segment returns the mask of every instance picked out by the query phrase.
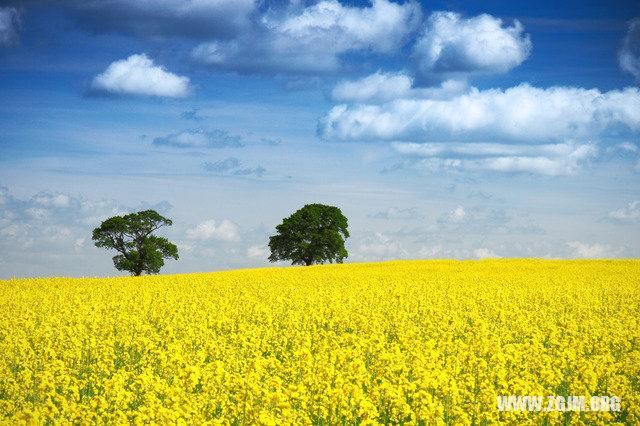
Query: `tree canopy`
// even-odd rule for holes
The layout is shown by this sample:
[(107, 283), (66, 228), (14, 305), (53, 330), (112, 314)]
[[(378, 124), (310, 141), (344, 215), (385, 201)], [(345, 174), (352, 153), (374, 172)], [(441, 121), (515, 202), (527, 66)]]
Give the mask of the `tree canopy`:
[(172, 226), (172, 221), (162, 216), (152, 209), (143, 211), (122, 216), (115, 216), (103, 221), (99, 227), (94, 229), (92, 238), (96, 246), (113, 249), (121, 253), (113, 257), (114, 266), (119, 270), (129, 271), (133, 276), (138, 276), (145, 272), (149, 274), (156, 274), (164, 264), (164, 258), (171, 258), (178, 259), (178, 250), (176, 245), (165, 239), (151, 234), (162, 226)]
[(291, 260), (294, 265), (308, 265), (330, 262), (342, 263), (344, 258), (349, 257), (345, 245), (345, 239), (349, 237), (348, 226), (348, 221), (339, 208), (320, 204), (308, 204), (283, 220), (282, 224), (276, 227), (277, 235), (270, 237), (269, 245), (271, 253), (268, 259), (272, 262), (283, 260)]

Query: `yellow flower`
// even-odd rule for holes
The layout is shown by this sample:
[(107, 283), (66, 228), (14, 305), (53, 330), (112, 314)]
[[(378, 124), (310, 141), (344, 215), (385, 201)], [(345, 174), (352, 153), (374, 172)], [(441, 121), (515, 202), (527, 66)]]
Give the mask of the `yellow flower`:
[[(200, 274), (95, 279), (31, 279), (0, 281), (0, 423), (19, 424), (69, 423), (154, 424), (250, 424), (387, 423), (402, 424), (557, 423), (640, 423), (640, 397), (637, 392), (640, 370), (638, 311), (640, 304), (640, 260), (554, 261), (511, 259), (476, 261), (416, 261), (320, 266), (309, 268), (271, 268)], [(621, 411), (595, 412), (498, 412), (495, 397), (503, 395), (584, 395), (587, 402), (592, 395), (619, 395)]]

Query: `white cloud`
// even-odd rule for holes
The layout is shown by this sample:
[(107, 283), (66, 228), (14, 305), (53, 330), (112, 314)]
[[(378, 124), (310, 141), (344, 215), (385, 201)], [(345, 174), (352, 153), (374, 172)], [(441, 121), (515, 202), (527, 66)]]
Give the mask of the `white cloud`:
[(451, 211), (450, 211), (443, 215), (438, 219), (438, 223), (443, 224), (456, 224), (461, 222), (467, 217), (467, 213), (463, 206), (459, 205)]
[(94, 77), (91, 86), (92, 91), (111, 94), (167, 97), (180, 98), (188, 96), (190, 92), (189, 78), (168, 72), (161, 66), (155, 65), (153, 61), (144, 54), (133, 54), (125, 60), (115, 61), (102, 73)]
[(485, 237), (489, 235), (519, 235), (535, 234), (540, 235), (545, 233), (544, 229), (539, 226), (536, 220), (526, 213), (521, 211), (478, 205), (464, 207), (459, 205), (453, 209), (442, 213), (437, 220), (437, 225), (431, 228), (431, 232), (439, 232), (452, 235), (463, 235), (467, 237), (474, 235), (479, 235)]
[(574, 256), (581, 258), (597, 258), (614, 257), (615, 254), (610, 245), (597, 244), (589, 244), (576, 241), (573, 241), (566, 244), (574, 250)]
[(580, 169), (581, 161), (594, 156), (596, 151), (589, 145), (580, 145), (572, 154), (567, 157), (558, 157), (554, 158), (544, 157), (498, 157), (479, 160), (463, 161), (460, 166), (468, 169), (489, 170), (503, 172), (525, 172), (553, 176), (575, 174)]
[(233, 241), (238, 240), (239, 236), (239, 231), (237, 226), (229, 220), (225, 219), (219, 222), (213, 219), (206, 220), (198, 224), (197, 226), (186, 231), (187, 237), (191, 239), (204, 240), (210, 240)]
[(627, 206), (623, 208), (609, 212), (608, 214), (608, 218), (616, 221), (628, 223), (635, 223), (640, 222), (640, 200), (634, 200), (636, 201), (629, 202)]
[(403, 73), (383, 73), (379, 71), (360, 80), (354, 81), (342, 81), (332, 90), (332, 99), (339, 101), (350, 101), (361, 102), (376, 99), (385, 101), (407, 96), (411, 89), (413, 84), (412, 79)]
[(577, 173), (582, 165), (597, 154), (597, 148), (592, 144), (577, 144), (573, 143), (536, 145), (480, 143), (392, 143), (393, 148), (401, 154), (417, 157), (425, 158), (417, 163), (419, 167), (431, 170), (448, 169), (471, 170), (486, 170), (502, 172), (525, 172), (552, 176), (563, 175), (569, 175)]
[(531, 244), (524, 244), (517, 242), (511, 242), (507, 244), (495, 242), (493, 243), (500, 249), (489, 248), (479, 241), (468, 241), (469, 247), (454, 246), (441, 243), (433, 245), (419, 247), (416, 251), (418, 258), (429, 259), (471, 259), (502, 258), (500, 252), (510, 253), (508, 257), (548, 257), (541, 254), (546, 244), (538, 242)]
[(466, 213), (463, 207), (461, 206), (457, 206), (450, 214), (450, 219), (454, 222), (458, 222), (462, 221), (465, 217)]
[(69, 195), (57, 193), (48, 193), (44, 192), (38, 194), (32, 198), (33, 202), (36, 204), (47, 207), (68, 207), (71, 203), (71, 198)]
[(348, 52), (363, 51), (392, 54), (405, 42), (408, 36), (420, 24), (421, 10), (417, 3), (398, 4), (387, 0), (373, 0), (370, 7), (348, 7), (335, 0), (324, 0), (305, 8), (294, 2), (284, 12), (273, 10), (263, 16), (260, 22), (261, 27), (236, 39), (227, 41), (220, 40), (201, 44), (192, 50), (192, 58), (197, 62), (218, 68), (250, 73), (321, 73), (334, 71), (340, 68), (340, 55)]
[(25, 199), (16, 198), (10, 194), (7, 188), (0, 186), (0, 273), (0, 279), (11, 275), (24, 276), (74, 275), (83, 274), (94, 276), (98, 273), (112, 275), (116, 272), (110, 259), (113, 255), (102, 249), (96, 248), (91, 240), (92, 229), (100, 225), (101, 221), (109, 217), (151, 208), (160, 212), (172, 207), (165, 201), (154, 205), (143, 203), (134, 208), (125, 207), (112, 200), (99, 200), (93, 201), (59, 192), (43, 191)]
[(0, 46), (8, 46), (17, 43), (19, 38), (18, 34), (21, 26), (21, 14), (19, 10), (14, 7), (0, 7)]
[(463, 93), (468, 87), (466, 80), (446, 80), (436, 87), (426, 88), (413, 88), (414, 79), (402, 72), (388, 73), (379, 71), (371, 75), (355, 81), (340, 81), (332, 91), (332, 98), (337, 101), (348, 102), (361, 102), (376, 103), (385, 102), (400, 98), (422, 98), (437, 99)]
[(176, 244), (178, 248), (180, 253), (193, 253), (195, 249), (195, 245), (187, 242), (179, 241)]
[(498, 89), (480, 90), (473, 88), (469, 93), (442, 100), (432, 99), (399, 99), (379, 105), (337, 105), (319, 122), (319, 133), (324, 139), (343, 140), (408, 140), (421, 141), (476, 140), (525, 141), (529, 143), (541, 143), (566, 139), (590, 137), (600, 134), (615, 126), (619, 132), (637, 132), (640, 128), (640, 89), (634, 88), (605, 92), (569, 87), (535, 88), (525, 83), (505, 90)]
[(406, 258), (408, 254), (401, 246), (398, 241), (381, 232), (376, 232), (371, 235), (366, 235), (359, 243), (355, 244), (354, 250), (350, 250), (349, 259), (353, 261), (379, 261), (396, 259), (401, 258)]
[(421, 247), (418, 251), (418, 256), (421, 258), (432, 258), (442, 253), (443, 251), (443, 246), (441, 245), (437, 245), (435, 246), (425, 247)]
[(617, 145), (617, 148), (624, 151), (629, 152), (635, 153), (640, 152), (640, 150), (637, 145), (634, 144), (629, 142), (624, 142)]
[(501, 19), (485, 14), (470, 18), (463, 18), (456, 12), (434, 12), (429, 18), (424, 32), (413, 47), (419, 75), (431, 79), (436, 75), (456, 73), (503, 73), (519, 65), (529, 56), (532, 46), (528, 35), (524, 35), (522, 25), (515, 19), (513, 26), (504, 27)]
[(247, 248), (247, 256), (255, 258), (268, 258), (269, 254), (269, 248), (263, 245), (253, 245)]
[(473, 254), (476, 259), (493, 258), (500, 258), (500, 256), (490, 249), (486, 248), (482, 248), (474, 249)]
[(50, 215), (50, 214), (49, 210), (40, 208), (35, 208), (31, 207), (33, 208), (27, 208), (25, 211), (30, 217), (34, 219), (41, 220), (47, 219)]
[(554, 156), (561, 156), (570, 155), (575, 149), (575, 145), (570, 143), (558, 144), (529, 145), (519, 144), (479, 143), (425, 143), (395, 142), (391, 144), (397, 151), (404, 154), (425, 157), (440, 157), (449, 155), (472, 156), (533, 156), (537, 155)]
[(631, 74), (640, 82), (640, 19), (634, 19), (629, 23), (629, 27), (627, 33), (624, 38), (622, 43), (622, 47), (618, 54), (618, 58), (620, 66), (623, 70)]
[[(403, 141), (393, 143), (393, 148), (401, 154), (421, 158), (417, 165), (424, 170), (454, 169), (465, 170), (489, 170), (503, 172), (526, 172), (553, 176), (577, 173), (584, 164), (598, 154), (597, 141), (600, 136), (623, 136), (636, 135), (640, 130), (640, 89), (630, 88), (606, 92), (570, 87), (535, 88), (525, 83), (505, 90), (497, 89), (481, 90), (459, 86), (455, 89), (439, 88), (419, 89), (410, 86), (411, 79), (401, 74), (384, 74), (379, 72), (362, 80), (337, 84), (334, 96), (359, 103), (335, 105), (318, 123), (318, 133), (323, 139), (349, 141)], [(633, 144), (627, 142), (619, 144), (620, 149), (635, 153), (638, 148)], [(435, 98), (433, 90), (439, 90)]]
[[(287, 40), (298, 39), (303, 39), (306, 45), (310, 45), (312, 41), (324, 41), (326, 47), (329, 41), (337, 52), (365, 48), (380, 52), (391, 52), (406, 38), (408, 29), (416, 25), (421, 15), (419, 8), (415, 3), (398, 4), (385, 0), (373, 0), (371, 6), (362, 8), (345, 6), (336, 0), (324, 0), (304, 9), (300, 14), (288, 16), (283, 20), (265, 18), (266, 25), (276, 32), (287, 36)], [(409, 28), (400, 26), (404, 24), (409, 24)], [(329, 36), (327, 41), (322, 40), (325, 36)]]

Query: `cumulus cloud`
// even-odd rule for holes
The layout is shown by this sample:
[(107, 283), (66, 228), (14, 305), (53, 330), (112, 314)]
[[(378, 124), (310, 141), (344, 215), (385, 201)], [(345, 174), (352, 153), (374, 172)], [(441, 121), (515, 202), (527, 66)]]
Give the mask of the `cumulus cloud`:
[(598, 244), (600, 243), (590, 244), (577, 241), (573, 241), (566, 244), (573, 249), (573, 256), (579, 258), (604, 258), (615, 257), (620, 254), (620, 250), (614, 250), (610, 245), (606, 244)]
[(253, 258), (268, 258), (269, 254), (270, 254), (269, 249), (267, 246), (261, 245), (252, 245), (247, 248), (247, 256)]
[(358, 80), (348, 81), (342, 81), (337, 84), (331, 93), (332, 99), (343, 102), (374, 103), (382, 103), (401, 98), (427, 98), (438, 99), (462, 93), (468, 88), (466, 81), (450, 79), (443, 82), (438, 86), (427, 88), (415, 88), (413, 78), (402, 72), (388, 73), (380, 71)]
[(474, 256), (476, 259), (495, 258), (499, 258), (502, 256), (497, 255), (493, 250), (483, 247), (479, 248), (478, 248), (473, 251)]
[[(393, 144), (396, 151), (409, 156), (422, 158), (419, 165), (426, 170), (446, 169), (487, 170), (506, 172), (529, 172), (550, 175), (575, 174), (582, 165), (597, 154), (596, 138), (613, 134), (618, 136), (635, 135), (640, 129), (640, 89), (630, 88), (606, 92), (570, 87), (535, 88), (525, 83), (505, 90), (497, 89), (479, 90), (474, 87), (448, 91), (442, 86), (436, 95), (433, 89), (421, 89), (410, 86), (409, 79), (377, 73), (370, 81), (364, 80), (338, 85), (337, 95), (354, 102), (335, 106), (318, 122), (318, 134), (326, 140), (359, 141), (401, 141)], [(402, 81), (403, 84), (388, 85), (396, 89), (375, 93), (374, 79), (383, 87), (385, 82)], [(632, 144), (626, 143), (622, 148), (632, 150)]]
[(413, 85), (412, 79), (408, 76), (402, 73), (384, 73), (379, 71), (371, 75), (356, 81), (343, 81), (336, 85), (332, 92), (332, 99), (339, 101), (343, 101), (362, 102), (374, 100), (379, 100), (386, 101), (396, 99), (400, 97), (406, 97), (411, 90)]
[(254, 175), (261, 178), (266, 173), (266, 169), (262, 166), (258, 166), (254, 168), (242, 168), (239, 160), (234, 157), (229, 157), (229, 158), (215, 162), (205, 162), (204, 169), (207, 171), (220, 174), (229, 174), (237, 176), (247, 176)]
[[(461, 206), (457, 206), (452, 210), (448, 211), (439, 217), (437, 222), (441, 225), (454, 225), (458, 227), (464, 222), (468, 224), (472, 222), (481, 223), (483, 226), (489, 224), (502, 226), (506, 224), (509, 219), (507, 218), (506, 213), (502, 210), (495, 210), (483, 215), (479, 214), (479, 210), (477, 210), (471, 215)], [(452, 228), (445, 226), (445, 228), (452, 229)]]
[[(413, 230), (409, 232), (403, 230), (394, 232), (369, 232), (365, 231), (354, 237), (355, 241), (350, 242), (349, 253), (349, 262), (367, 262), (403, 259), (423, 259), (427, 258), (469, 259), (496, 258), (501, 257), (499, 253), (503, 250), (512, 254), (518, 253), (512, 246), (508, 247), (495, 243), (497, 248), (492, 248), (493, 243), (485, 241), (475, 241), (471, 238), (465, 237), (465, 247), (452, 241), (450, 235), (444, 238), (440, 235), (431, 233), (425, 234), (419, 230)], [(426, 245), (425, 241), (430, 241)]]
[(486, 247), (472, 248), (459, 248), (447, 247), (442, 244), (438, 244), (436, 245), (420, 247), (417, 251), (419, 258), (444, 259), (476, 259), (476, 260), (488, 258), (498, 258), (502, 257), (492, 249)]
[(415, 44), (413, 53), (418, 74), (423, 78), (431, 80), (436, 76), (472, 73), (503, 73), (521, 64), (530, 54), (532, 46), (529, 36), (523, 34), (523, 28), (519, 21), (515, 20), (512, 26), (504, 26), (501, 19), (485, 14), (470, 18), (464, 18), (454, 12), (435, 12), (430, 15), (424, 31)]
[(629, 23), (629, 27), (627, 33), (624, 38), (622, 43), (622, 47), (619, 52), (618, 57), (620, 67), (625, 71), (631, 74), (640, 82), (640, 19), (636, 18)]
[(197, 129), (190, 129), (160, 137), (154, 137), (153, 144), (159, 146), (168, 146), (176, 148), (230, 148), (243, 146), (242, 140), (240, 136), (231, 135), (226, 131), (217, 129), (209, 130), (201, 128)]
[(441, 245), (437, 245), (433, 246), (421, 246), (417, 252), (419, 258), (433, 258), (439, 256), (443, 251), (443, 246)]
[(372, 234), (364, 236), (359, 242), (354, 245), (353, 250), (350, 250), (350, 259), (357, 261), (380, 261), (405, 258), (409, 255), (402, 247), (397, 239), (382, 232), (376, 232)]
[(576, 174), (582, 165), (597, 154), (597, 148), (592, 144), (578, 144), (572, 143), (533, 145), (518, 145), (487, 143), (392, 143), (393, 148), (401, 154), (422, 158), (417, 164), (421, 168), (432, 170), (448, 169), (453, 170), (485, 170), (501, 172), (526, 172), (552, 176)]
[(397, 151), (405, 154), (426, 157), (430, 157), (452, 155), (456, 155), (468, 157), (475, 156), (531, 156), (535, 155), (558, 156), (570, 155), (574, 151), (575, 147), (569, 143), (559, 144), (545, 144), (535, 145), (513, 144), (485, 143), (409, 143), (397, 142), (392, 144)]
[(449, 223), (458, 223), (464, 220), (467, 215), (466, 211), (463, 207), (459, 205), (452, 211), (448, 213), (447, 213), (445, 217), (440, 219), (440, 222)]
[(520, 212), (508, 211), (504, 209), (479, 205), (463, 207), (461, 204), (450, 210), (445, 212), (437, 219), (436, 224), (431, 230), (434, 232), (444, 232), (449, 234), (466, 235), (503, 235), (526, 234), (544, 234), (545, 232), (532, 217), (527, 214)]
[(256, 28), (233, 40), (218, 40), (201, 44), (193, 49), (191, 55), (194, 61), (220, 69), (251, 73), (325, 73), (335, 71), (340, 68), (340, 54), (363, 51), (385, 54), (393, 54), (400, 48), (421, 21), (421, 9), (417, 3), (411, 2), (400, 4), (385, 0), (373, 0), (369, 7), (346, 6), (335, 0), (324, 0), (304, 8), (299, 2), (292, 2), (286, 10), (271, 10), (263, 16)]
[(249, 28), (251, 15), (256, 9), (256, 0), (163, 0), (159, 1), (137, 0), (66, 0), (60, 5), (67, 8), (80, 26), (92, 32), (112, 32), (154, 39), (160, 39), (172, 37), (181, 37), (194, 39), (225, 38), (233, 37)]
[(189, 239), (202, 240), (234, 241), (239, 239), (239, 229), (234, 223), (226, 219), (219, 222), (213, 219), (209, 219), (202, 222), (192, 228), (187, 229), (186, 234)]
[(136, 205), (127, 205), (111, 199), (89, 199), (57, 191), (44, 191), (25, 198), (19, 198), (11, 194), (8, 188), (0, 185), (0, 278), (44, 276), (109, 276), (122, 274), (114, 269), (111, 258), (116, 253), (95, 247), (91, 238), (91, 231), (104, 220), (110, 217), (148, 209), (152, 209), (173, 220), (173, 226), (160, 228), (158, 235), (165, 236), (179, 247), (180, 261), (166, 266), (164, 273), (192, 272), (198, 270), (233, 269), (268, 265), (267, 256), (257, 255), (262, 253), (271, 231), (262, 225), (255, 228), (243, 229), (229, 220), (220, 220), (185, 223), (184, 213), (172, 213), (172, 205), (166, 201), (156, 202), (142, 202)]
[(91, 238), (91, 231), (108, 217), (125, 214), (150, 208), (163, 213), (173, 207), (166, 201), (155, 204), (142, 203), (136, 206), (125, 206), (113, 200), (91, 200), (59, 192), (43, 191), (25, 199), (14, 197), (7, 188), (0, 185), (0, 273), (0, 278), (7, 278), (9, 274), (20, 276), (34, 276), (73, 275), (84, 274), (94, 276), (98, 273), (107, 274), (115, 273), (108, 253), (94, 247)]
[(21, 25), (21, 13), (16, 7), (0, 7), (0, 46), (8, 46), (17, 43), (19, 39), (19, 32)]
[(187, 97), (190, 93), (190, 81), (188, 77), (181, 76), (168, 72), (161, 66), (155, 65), (153, 61), (144, 54), (134, 54), (123, 60), (115, 61), (102, 73), (94, 77), (91, 84), (91, 92), (118, 95), (126, 95), (149, 96), (178, 98)]
[(640, 200), (635, 200), (628, 203), (626, 207), (616, 210), (609, 212), (607, 216), (609, 219), (615, 222), (626, 223), (636, 223), (640, 222)]
[(335, 106), (319, 123), (319, 135), (326, 139), (339, 140), (419, 140), (423, 141), (480, 140), (524, 141), (534, 143), (595, 136), (613, 128), (622, 132), (637, 132), (640, 128), (640, 90), (633, 88), (605, 92), (569, 87), (535, 88), (525, 83), (505, 90), (498, 89), (480, 90), (473, 88), (467, 93), (447, 99), (411, 99), (401, 98), (379, 105), (360, 104)]

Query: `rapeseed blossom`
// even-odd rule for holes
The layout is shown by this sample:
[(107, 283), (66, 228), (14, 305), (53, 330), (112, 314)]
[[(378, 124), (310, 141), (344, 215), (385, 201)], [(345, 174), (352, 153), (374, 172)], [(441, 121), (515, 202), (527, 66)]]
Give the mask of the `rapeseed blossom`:
[[(415, 261), (246, 270), (197, 274), (136, 277), (15, 279), (0, 282), (0, 423), (77, 423), (300, 424), (365, 424), (388, 423), (457, 424), (515, 422), (640, 423), (640, 261), (553, 261), (551, 260)], [(495, 404), (498, 395), (617, 395), (621, 400), (619, 412), (499, 412)]]

